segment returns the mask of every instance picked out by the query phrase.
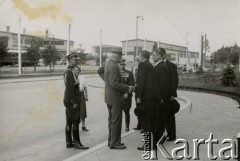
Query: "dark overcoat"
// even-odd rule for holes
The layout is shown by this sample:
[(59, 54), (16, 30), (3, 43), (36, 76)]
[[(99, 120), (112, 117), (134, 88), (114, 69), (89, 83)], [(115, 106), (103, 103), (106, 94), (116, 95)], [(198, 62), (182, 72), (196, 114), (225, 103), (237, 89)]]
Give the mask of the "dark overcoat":
[(136, 94), (136, 98), (140, 98), (144, 106), (145, 110), (145, 115), (142, 119), (142, 128), (147, 131), (153, 131), (155, 127), (155, 115), (157, 99), (157, 80), (156, 73), (153, 66), (152, 65), (149, 61), (147, 61), (139, 63), (136, 81), (137, 87)]

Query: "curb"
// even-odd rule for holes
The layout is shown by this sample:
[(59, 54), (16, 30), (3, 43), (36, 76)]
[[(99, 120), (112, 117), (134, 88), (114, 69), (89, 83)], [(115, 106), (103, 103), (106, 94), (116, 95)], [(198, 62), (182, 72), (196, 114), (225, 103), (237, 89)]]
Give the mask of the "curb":
[[(85, 151), (78, 153), (80, 154), (73, 155), (73, 156), (68, 158), (62, 161), (74, 161), (93, 152), (98, 150), (106, 146), (107, 146), (107, 141), (105, 141)], [(134, 133), (135, 132), (136, 132), (135, 130), (131, 130), (127, 132), (126, 132), (121, 135), (121, 138), (124, 138)]]
[(237, 108), (240, 108), (240, 101), (239, 99), (238, 101), (234, 98), (239, 97), (239, 94), (237, 93), (226, 91), (222, 91), (218, 90), (210, 89), (199, 87), (183, 86), (178, 86), (178, 89), (188, 91), (202, 92), (205, 93), (213, 94), (227, 98), (233, 100), (237, 106)]

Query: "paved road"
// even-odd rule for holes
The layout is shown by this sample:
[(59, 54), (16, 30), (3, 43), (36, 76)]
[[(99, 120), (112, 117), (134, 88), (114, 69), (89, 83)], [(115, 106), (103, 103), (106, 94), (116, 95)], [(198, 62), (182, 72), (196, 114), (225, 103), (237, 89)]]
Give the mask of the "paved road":
[[(33, 78), (34, 82), (28, 82), (0, 84), (0, 98), (1, 102), (0, 115), (0, 160), (30, 160), (28, 161), (37, 160), (62, 160), (79, 152), (78, 150), (68, 149), (66, 150), (65, 145), (64, 134), (65, 120), (64, 107), (62, 103), (64, 85), (62, 80), (57, 80), (37, 81)], [(102, 89), (89, 87), (89, 96), (90, 100), (87, 104), (88, 110), (88, 117), (86, 120), (86, 125), (92, 131), (86, 132), (80, 132), (83, 144), (91, 147), (104, 141), (107, 139), (107, 109), (103, 99), (104, 94)], [(135, 126), (137, 120), (133, 117), (131, 127)]]

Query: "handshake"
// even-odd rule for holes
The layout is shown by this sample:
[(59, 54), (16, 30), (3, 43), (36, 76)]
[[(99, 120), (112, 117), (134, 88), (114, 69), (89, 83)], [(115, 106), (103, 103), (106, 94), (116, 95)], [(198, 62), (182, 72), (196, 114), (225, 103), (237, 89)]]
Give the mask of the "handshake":
[(132, 93), (135, 89), (135, 87), (133, 86), (129, 86), (129, 88), (128, 93)]

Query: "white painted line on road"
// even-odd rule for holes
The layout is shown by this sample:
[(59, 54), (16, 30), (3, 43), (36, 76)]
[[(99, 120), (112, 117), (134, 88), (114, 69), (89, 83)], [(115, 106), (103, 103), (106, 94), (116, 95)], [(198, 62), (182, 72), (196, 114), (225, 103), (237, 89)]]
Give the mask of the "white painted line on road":
[[(107, 141), (104, 142), (99, 144), (91, 148), (80, 153), (68, 158), (62, 161), (74, 161), (93, 152), (94, 152), (106, 146), (107, 146), (108, 141), (107, 143)], [(126, 132), (121, 135), (121, 138), (123, 138), (129, 135), (130, 135), (135, 132), (135, 130), (131, 130), (127, 132)]]

